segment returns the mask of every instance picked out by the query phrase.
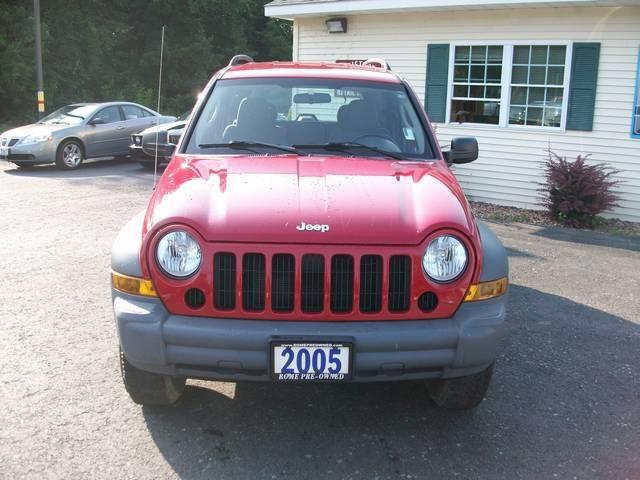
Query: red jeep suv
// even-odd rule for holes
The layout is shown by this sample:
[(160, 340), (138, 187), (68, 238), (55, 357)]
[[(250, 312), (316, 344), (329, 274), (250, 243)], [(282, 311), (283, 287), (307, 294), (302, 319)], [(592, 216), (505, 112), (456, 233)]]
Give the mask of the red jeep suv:
[(474, 161), (479, 151), (474, 138), (454, 138), (448, 151), (442, 153), (421, 104), (407, 83), (378, 59), (359, 66), (329, 63), (255, 63), (247, 56), (237, 56), (210, 80), (196, 106), (170, 163), (144, 211), (127, 224), (117, 238), (112, 251), (112, 291), (124, 384), (133, 401), (142, 404), (173, 404), (184, 390), (186, 377), (227, 381), (330, 382), (424, 381), (436, 404), (449, 408), (474, 408), (485, 396), (504, 329), (508, 270), (506, 251), (493, 233), (475, 219), (449, 165)]

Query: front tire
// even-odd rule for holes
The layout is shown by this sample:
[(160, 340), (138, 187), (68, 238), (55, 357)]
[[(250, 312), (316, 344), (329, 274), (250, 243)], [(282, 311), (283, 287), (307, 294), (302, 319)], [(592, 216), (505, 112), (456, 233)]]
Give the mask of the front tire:
[(84, 160), (84, 149), (82, 144), (76, 140), (67, 140), (62, 142), (57, 151), (56, 158), (56, 164), (59, 168), (67, 170), (75, 169), (80, 167)]
[(151, 406), (164, 406), (173, 404), (178, 400), (184, 391), (186, 380), (184, 377), (173, 377), (150, 373), (139, 369), (130, 364), (120, 349), (120, 363), (122, 376), (125, 387), (131, 398), (136, 404)]
[(453, 378), (435, 381), (429, 385), (429, 393), (436, 404), (441, 407), (452, 410), (470, 410), (478, 406), (485, 396), (487, 392), (491, 379), (493, 371), (493, 363), (488, 368), (476, 374), (463, 377)]

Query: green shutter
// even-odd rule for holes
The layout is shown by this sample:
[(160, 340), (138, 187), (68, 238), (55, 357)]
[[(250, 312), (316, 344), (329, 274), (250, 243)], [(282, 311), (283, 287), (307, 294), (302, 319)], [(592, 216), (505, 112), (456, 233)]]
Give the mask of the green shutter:
[(592, 131), (593, 125), (594, 111), (600, 51), (600, 43), (574, 43), (573, 48), (567, 122), (566, 128), (570, 130)]
[(446, 109), (448, 80), (449, 58), (449, 44), (429, 44), (427, 52), (427, 64), (425, 94), (425, 108), (429, 117), (432, 122), (446, 122)]

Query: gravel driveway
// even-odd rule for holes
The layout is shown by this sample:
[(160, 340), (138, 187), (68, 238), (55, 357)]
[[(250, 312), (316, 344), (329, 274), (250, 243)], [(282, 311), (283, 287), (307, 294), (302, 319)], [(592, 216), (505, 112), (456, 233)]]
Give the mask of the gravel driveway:
[(434, 407), (421, 384), (294, 386), (193, 382), (178, 405), (160, 411), (131, 403), (119, 379), (116, 332), (113, 324), (108, 279), (110, 245), (117, 231), (132, 215), (144, 207), (151, 190), (152, 176), (125, 162), (103, 162), (70, 173), (43, 166), (22, 172), (6, 164), (0, 165), (0, 208), (2, 220), (0, 243), (0, 401), (0, 478), (144, 478), (287, 479), (326, 478), (344, 479), (519, 478), (640, 478), (640, 242), (597, 234), (515, 225), (493, 225), (510, 252), (512, 275), (508, 345), (498, 361), (494, 382), (486, 399), (473, 414), (451, 414)]

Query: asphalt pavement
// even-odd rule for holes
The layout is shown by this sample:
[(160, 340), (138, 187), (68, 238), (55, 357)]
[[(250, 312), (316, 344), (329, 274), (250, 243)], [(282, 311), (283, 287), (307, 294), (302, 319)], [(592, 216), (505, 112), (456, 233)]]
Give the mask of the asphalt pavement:
[(165, 409), (144, 408), (130, 402), (121, 382), (109, 286), (110, 245), (120, 227), (147, 204), (153, 176), (125, 160), (89, 164), (77, 171), (64, 172), (48, 166), (22, 170), (0, 163), (0, 478), (366, 479), (640, 479), (640, 241), (587, 232), (519, 225), (492, 225), (510, 251), (511, 271), (509, 334), (486, 399), (473, 413), (449, 413), (434, 406), (421, 383), (374, 385), (283, 386), (270, 384), (232, 384), (192, 381), (180, 403)]

